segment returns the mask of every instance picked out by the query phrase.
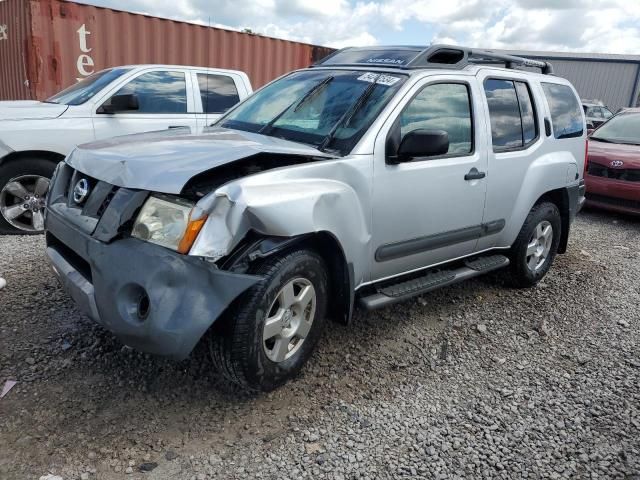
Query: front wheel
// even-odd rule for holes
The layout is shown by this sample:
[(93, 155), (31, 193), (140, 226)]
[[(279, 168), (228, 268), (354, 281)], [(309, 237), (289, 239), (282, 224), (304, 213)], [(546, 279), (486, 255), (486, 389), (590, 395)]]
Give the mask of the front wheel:
[(562, 223), (560, 213), (556, 205), (549, 202), (537, 204), (530, 212), (510, 252), (511, 262), (511, 279), (514, 286), (521, 288), (532, 287), (539, 283), (549, 270), (556, 256), (560, 240)]
[(319, 339), (327, 310), (328, 276), (325, 261), (314, 252), (306, 249), (294, 251), (283, 256), (268, 259), (251, 273), (264, 277), (263, 281), (253, 287), (237, 300), (236, 305), (228, 314), (228, 318), (221, 320), (230, 322), (229, 332), (212, 337), (212, 358), (215, 366), (231, 381), (247, 389), (269, 391), (281, 385), (298, 373), (310, 356)]
[(41, 233), (44, 229), (44, 213), (45, 201), (49, 186), (56, 164), (48, 160), (39, 158), (21, 158), (0, 166), (0, 234), (34, 234)]

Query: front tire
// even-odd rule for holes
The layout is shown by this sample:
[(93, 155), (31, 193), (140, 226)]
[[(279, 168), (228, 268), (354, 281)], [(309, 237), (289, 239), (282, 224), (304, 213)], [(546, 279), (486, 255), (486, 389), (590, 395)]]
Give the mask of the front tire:
[(238, 299), (225, 320), (230, 322), (229, 331), (211, 338), (213, 363), (229, 381), (251, 390), (270, 391), (297, 375), (310, 356), (319, 339), (325, 320), (328, 297), (328, 275), (325, 263), (319, 255), (312, 251), (304, 249), (294, 251), (279, 257), (269, 258), (251, 272), (265, 278)]
[(549, 270), (556, 256), (560, 240), (562, 224), (560, 213), (556, 205), (549, 202), (544, 202), (534, 206), (527, 217), (523, 226), (510, 252), (511, 268), (511, 283), (518, 288), (525, 288), (532, 287), (539, 283)]
[(51, 178), (56, 167), (55, 163), (46, 159), (38, 158), (19, 158), (0, 166), (0, 234), (38, 234), (44, 231), (44, 211), (45, 201)]

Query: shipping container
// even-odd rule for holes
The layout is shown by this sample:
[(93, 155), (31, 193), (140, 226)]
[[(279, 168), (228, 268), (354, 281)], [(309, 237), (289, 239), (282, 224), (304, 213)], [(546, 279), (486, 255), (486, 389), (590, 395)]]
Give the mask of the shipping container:
[(226, 68), (246, 71), (256, 88), (289, 71), (306, 67), (333, 51), (327, 48), (251, 34), (86, 5), (64, 0), (0, 0), (0, 100), (44, 99), (92, 73), (108, 67), (131, 64), (168, 64)]

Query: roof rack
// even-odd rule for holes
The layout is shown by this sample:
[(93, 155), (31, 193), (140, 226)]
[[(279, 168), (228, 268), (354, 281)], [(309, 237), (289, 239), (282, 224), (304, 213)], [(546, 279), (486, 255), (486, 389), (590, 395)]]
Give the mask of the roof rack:
[(524, 67), (539, 68), (543, 74), (553, 74), (553, 67), (549, 62), (493, 52), (489, 50), (484, 50), (441, 44), (425, 48), (412, 46), (384, 47), (352, 47), (339, 50), (326, 57), (312, 66), (327, 66), (331, 65), (350, 66), (356, 66), (371, 65), (402, 69), (450, 68), (461, 69), (470, 64), (492, 64), (502, 65), (506, 68)]

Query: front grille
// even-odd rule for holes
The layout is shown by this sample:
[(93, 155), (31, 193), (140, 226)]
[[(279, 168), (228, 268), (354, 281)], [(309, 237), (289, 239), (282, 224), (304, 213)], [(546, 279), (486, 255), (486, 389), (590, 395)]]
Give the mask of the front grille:
[(58, 239), (50, 232), (46, 232), (46, 243), (48, 247), (52, 248), (56, 251), (77, 271), (88, 281), (92, 283), (92, 272), (89, 263)]
[(634, 209), (640, 210), (640, 201), (637, 201), (602, 195), (587, 193), (586, 195), (586, 199), (591, 201), (619, 207)]
[[(68, 185), (66, 191), (66, 201), (69, 208), (79, 208), (82, 210), (81, 215), (96, 219), (100, 219), (102, 215), (109, 205), (115, 194), (118, 188), (107, 183), (95, 179), (78, 171), (73, 171)], [(86, 179), (89, 184), (89, 195), (79, 203), (75, 201), (73, 194), (75, 187), (81, 179)]]
[(630, 182), (640, 182), (640, 169), (628, 169), (610, 168), (597, 163), (591, 162), (588, 166), (588, 175)]

